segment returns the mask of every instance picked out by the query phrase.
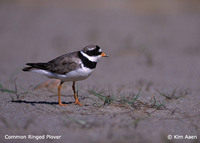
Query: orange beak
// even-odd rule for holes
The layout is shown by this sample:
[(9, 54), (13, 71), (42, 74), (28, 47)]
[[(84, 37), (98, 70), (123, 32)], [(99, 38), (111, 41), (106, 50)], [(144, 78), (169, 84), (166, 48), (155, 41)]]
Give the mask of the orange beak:
[(101, 53), (101, 56), (103, 57), (107, 57), (109, 56), (104, 53)]

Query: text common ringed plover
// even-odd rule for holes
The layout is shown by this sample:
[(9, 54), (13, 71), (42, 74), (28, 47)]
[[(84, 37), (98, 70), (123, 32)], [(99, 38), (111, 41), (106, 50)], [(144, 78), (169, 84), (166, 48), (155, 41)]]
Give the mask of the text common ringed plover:
[(27, 63), (28, 67), (23, 68), (22, 70), (28, 72), (26, 71), (36, 72), (44, 75), (48, 77), (49, 78), (59, 79), (61, 81), (58, 87), (58, 101), (59, 105), (63, 106), (63, 105), (60, 99), (60, 95), (61, 87), (64, 82), (72, 81), (73, 82), (72, 87), (74, 93), (75, 103), (76, 104), (83, 105), (79, 102), (75, 88), (75, 82), (81, 80), (83, 80), (89, 77), (92, 73), (96, 67), (97, 62), (103, 57), (109, 57), (104, 53), (103, 53), (100, 47), (96, 45), (89, 45), (85, 47), (82, 50), (70, 53), (65, 54), (54, 59), (46, 63)]

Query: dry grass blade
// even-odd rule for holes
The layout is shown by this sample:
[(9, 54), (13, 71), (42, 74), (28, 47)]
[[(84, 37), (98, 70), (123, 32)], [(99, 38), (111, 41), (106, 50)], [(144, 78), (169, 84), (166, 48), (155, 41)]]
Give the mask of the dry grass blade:
[(140, 88), (139, 92), (135, 95), (133, 99), (130, 101), (127, 99), (123, 97), (122, 98), (120, 102), (124, 104), (125, 103), (132, 105), (137, 101), (140, 103), (141, 103), (145, 104), (143, 102), (139, 100), (139, 98), (141, 95), (142, 88)]
[(138, 93), (137, 93), (133, 100), (129, 102), (129, 104), (133, 104), (136, 100), (138, 100), (141, 95), (141, 89), (142, 91), (141, 87)]
[(104, 102), (106, 99), (106, 97), (100, 94), (95, 92), (96, 91), (90, 90), (89, 89), (89, 93), (90, 93), (94, 95), (100, 99)]
[(96, 91), (90, 90), (89, 89), (89, 94), (90, 92), (93, 96), (94, 95), (104, 102), (103, 106), (104, 105), (108, 105), (112, 103), (113, 100), (114, 102), (114, 100), (110, 95), (106, 96), (103, 95), (95, 92)]
[(16, 91), (15, 90), (11, 90), (9, 89), (3, 88), (3, 86), (4, 85), (0, 84), (0, 91), (3, 92), (12, 93), (16, 93)]
[(160, 110), (163, 106), (165, 109), (165, 102), (161, 103), (159, 100), (158, 102), (153, 94), (150, 100), (150, 104), (148, 106), (151, 108), (157, 108), (155, 109)]
[[(0, 86), (0, 91), (2, 92), (9, 93), (10, 96), (13, 102), (14, 101), (21, 99), (24, 99), (28, 93), (30, 93), (34, 95), (37, 95), (29, 91), (31, 90), (33, 86), (30, 86), (26, 89), (25, 89), (21, 87), (19, 88), (24, 91), (20, 92), (18, 90), (18, 86), (16, 80), (14, 81), (15, 83), (15, 88), (14, 86), (15, 90), (11, 90), (6, 88), (5, 89), (1, 83)], [(14, 94), (16, 97), (13, 97)]]
[(169, 99), (169, 100), (174, 98), (175, 88), (173, 91), (171, 95), (167, 93), (166, 94), (163, 90), (162, 92), (157, 89), (155, 89), (159, 94), (167, 99)]
[(176, 89), (174, 89), (171, 93), (167, 93), (163, 91), (162, 92), (157, 89), (155, 89), (160, 95), (164, 97), (168, 100), (177, 99), (181, 98), (187, 95), (188, 93), (188, 91), (184, 91), (180, 90), (181, 91), (176, 91)]

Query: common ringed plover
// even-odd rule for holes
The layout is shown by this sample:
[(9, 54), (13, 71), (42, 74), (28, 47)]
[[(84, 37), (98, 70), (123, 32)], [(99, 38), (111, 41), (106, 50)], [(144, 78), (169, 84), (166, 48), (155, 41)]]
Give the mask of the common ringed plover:
[(71, 81), (73, 82), (72, 87), (74, 93), (75, 103), (76, 104), (83, 105), (79, 102), (78, 97), (75, 88), (75, 82), (78, 81), (83, 80), (87, 78), (92, 74), (96, 67), (98, 61), (103, 57), (109, 57), (104, 53), (103, 53), (100, 47), (96, 45), (89, 45), (85, 47), (82, 50), (70, 53), (65, 54), (54, 59), (46, 63), (27, 63), (28, 67), (23, 68), (22, 70), (26, 72), (30, 71), (42, 74), (48, 77), (49, 78), (59, 79), (60, 83), (58, 87), (58, 102), (60, 106), (67, 105), (62, 103), (60, 99), (60, 95), (61, 87), (64, 82), (68, 82)]

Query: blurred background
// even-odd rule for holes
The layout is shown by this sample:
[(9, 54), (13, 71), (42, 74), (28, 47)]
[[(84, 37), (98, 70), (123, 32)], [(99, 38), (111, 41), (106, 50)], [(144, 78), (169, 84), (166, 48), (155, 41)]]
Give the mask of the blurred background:
[[(193, 77), (195, 70), (190, 70), (196, 68), (194, 61), (185, 59), (193, 58), (198, 58), (200, 51), (199, 45), (200, 33), (200, 0), (150, 0), (104, 0), (100, 1), (88, 0), (87, 1), (67, 0), (0, 0), (0, 55), (1, 73), (5, 74), (6, 76), (0, 76), (0, 80), (6, 80), (8, 76), (18, 69), (23, 68), (26, 62), (45, 62), (65, 53), (82, 49), (85, 45), (94, 44), (98, 45), (111, 57), (101, 61), (98, 66), (98, 70), (95, 74), (97, 84), (100, 79), (105, 80), (109, 78), (108, 84), (117, 84), (119, 81), (124, 84), (129, 84), (141, 79), (154, 80), (158, 78), (161, 81), (166, 81), (170, 78), (176, 77), (174, 82), (181, 83), (184, 76)], [(185, 71), (183, 77), (178, 73)], [(188, 82), (196, 82), (192, 80)], [(187, 58), (189, 54), (191, 57)], [(116, 74), (111, 76), (114, 72)]]

